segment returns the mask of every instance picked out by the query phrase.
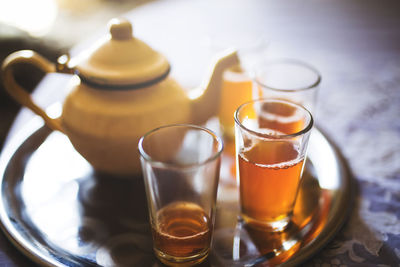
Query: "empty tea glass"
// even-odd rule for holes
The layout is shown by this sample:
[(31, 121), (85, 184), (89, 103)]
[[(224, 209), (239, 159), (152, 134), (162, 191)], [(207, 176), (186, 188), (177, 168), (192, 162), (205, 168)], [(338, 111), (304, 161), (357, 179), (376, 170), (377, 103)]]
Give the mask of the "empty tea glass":
[(246, 224), (271, 231), (284, 231), (289, 224), (292, 214), (302, 175), (310, 133), (313, 125), (313, 118), (310, 112), (302, 106), (287, 101), (270, 99), (260, 99), (245, 103), (239, 107), (235, 113), (235, 132), (237, 175), (239, 184), (241, 217)]
[(253, 66), (251, 73), (254, 83), (254, 98), (271, 98), (287, 100), (301, 105), (305, 107), (314, 115), (316, 110), (316, 103), (318, 90), (321, 80), (321, 76), (318, 70), (310, 65), (302, 61), (293, 59), (276, 59), (274, 60), (267, 60), (259, 62)]
[(213, 132), (206, 128), (185, 124), (163, 126), (153, 130), (143, 136), (138, 144), (144, 178), (152, 231), (154, 252), (161, 262), (168, 265), (192, 265), (202, 262), (209, 254), (215, 216), (217, 191), (219, 179), (220, 165), (220, 158), (223, 148), (222, 140)]

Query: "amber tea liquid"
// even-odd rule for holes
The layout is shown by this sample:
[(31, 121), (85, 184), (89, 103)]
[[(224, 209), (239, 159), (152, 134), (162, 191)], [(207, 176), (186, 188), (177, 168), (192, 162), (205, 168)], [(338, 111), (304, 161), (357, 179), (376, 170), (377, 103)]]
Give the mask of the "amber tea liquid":
[(207, 257), (211, 240), (211, 223), (208, 216), (201, 207), (196, 204), (188, 202), (173, 202), (157, 212), (156, 219), (152, 226), (153, 240), (156, 254), (162, 262), (167, 264), (171, 262), (192, 263), (199, 263)]
[(242, 216), (247, 223), (263, 226), (264, 225), (279, 229), (287, 224), (292, 212), (300, 182), (303, 165), (304, 160), (298, 157), (298, 152), (293, 143), (286, 141), (271, 140), (257, 143), (250, 147), (240, 151), (238, 157), (240, 184), (240, 192)]

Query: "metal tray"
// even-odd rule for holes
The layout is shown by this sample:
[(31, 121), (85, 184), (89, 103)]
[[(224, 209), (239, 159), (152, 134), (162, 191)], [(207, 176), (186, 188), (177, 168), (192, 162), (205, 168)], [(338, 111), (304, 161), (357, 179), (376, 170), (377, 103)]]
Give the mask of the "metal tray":
[[(45, 266), (154, 266), (162, 265), (153, 256), (143, 179), (137, 177), (126, 179), (95, 173), (87, 162), (74, 150), (67, 137), (58, 132), (53, 132), (34, 120), (8, 142), (0, 157), (0, 179), (1, 184), (0, 217), (2, 230), (16, 247), (36, 263)], [(351, 207), (352, 197), (352, 179), (345, 162), (329, 141), (318, 129), (314, 129), (310, 142), (306, 169), (295, 210), (294, 221), (297, 227), (294, 234), (301, 237), (297, 247), (280, 257), (270, 257), (259, 250), (260, 255), (254, 258), (253, 266), (265, 260), (277, 260), (284, 266), (298, 265), (308, 259), (324, 246), (338, 231), (345, 220)], [(218, 198), (215, 234), (234, 228), (237, 221), (237, 193), (235, 185), (222, 178)], [(223, 258), (227, 255), (216, 255), (217, 261), (211, 256), (202, 266), (229, 265)], [(260, 246), (268, 245), (268, 241), (262, 242)], [(254, 242), (256, 247), (261, 243)]]

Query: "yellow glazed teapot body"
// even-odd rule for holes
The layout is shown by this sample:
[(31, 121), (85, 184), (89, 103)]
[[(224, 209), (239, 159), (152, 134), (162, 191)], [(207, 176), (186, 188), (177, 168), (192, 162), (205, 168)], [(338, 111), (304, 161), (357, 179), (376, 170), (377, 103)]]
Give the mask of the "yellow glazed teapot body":
[[(186, 91), (169, 75), (170, 65), (163, 55), (158, 53), (132, 35), (132, 27), (129, 21), (122, 19), (113, 19), (110, 23), (110, 34), (101, 39), (91, 48), (75, 58), (66, 60), (65, 56), (60, 57), (59, 64), (53, 64), (31, 50), (19, 51), (8, 56), (2, 64), (2, 77), (6, 90), (18, 101), (42, 117), (50, 128), (61, 131), (66, 134), (75, 148), (96, 170), (117, 175), (140, 174), (140, 165), (137, 153), (137, 143), (140, 137), (151, 129), (167, 124), (182, 123), (202, 123), (217, 113), (220, 94), (220, 87), (223, 70), (239, 63), (235, 52), (229, 52), (223, 55), (216, 61), (203, 86)], [(67, 72), (75, 75), (73, 87), (64, 102), (62, 115), (56, 119), (51, 118), (33, 102), (29, 94), (14, 80), (13, 66), (20, 63), (30, 63), (46, 72)]]

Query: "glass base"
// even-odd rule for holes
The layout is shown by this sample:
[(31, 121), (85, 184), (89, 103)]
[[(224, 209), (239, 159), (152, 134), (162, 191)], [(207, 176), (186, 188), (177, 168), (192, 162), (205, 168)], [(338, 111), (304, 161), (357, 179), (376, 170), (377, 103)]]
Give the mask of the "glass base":
[(214, 234), (213, 239), (213, 243), (211, 255), (211, 264), (218, 266), (230, 266), (234, 267), (245, 266), (250, 266), (255, 265), (257, 258), (261, 256), (257, 248), (246, 231), (243, 229), (241, 224), (238, 224), (236, 228), (226, 228), (218, 229)]
[(164, 253), (156, 248), (154, 248), (154, 251), (157, 258), (164, 264), (168, 266), (191, 266), (196, 265), (204, 261), (207, 257), (209, 253), (209, 249), (206, 250), (202, 252), (191, 256), (185, 257), (178, 257), (169, 255)]
[(289, 216), (279, 220), (269, 221), (263, 221), (259, 220), (249, 217), (244, 214), (241, 214), (241, 216), (240, 220), (242, 220), (244, 224), (248, 225), (250, 227), (255, 228), (261, 230), (275, 232), (281, 232), (285, 230), (289, 227), (289, 225), (291, 222), (291, 217), (293, 216)]
[(214, 233), (211, 257), (210, 257), (212, 265), (219, 266), (255, 266), (261, 263), (265, 263), (273, 265), (277, 265), (287, 260), (300, 249), (302, 237), (299, 233), (297, 226), (289, 222), (284, 230), (272, 232), (265, 228), (255, 227), (239, 220), (235, 228), (225, 228), (219, 229)]

